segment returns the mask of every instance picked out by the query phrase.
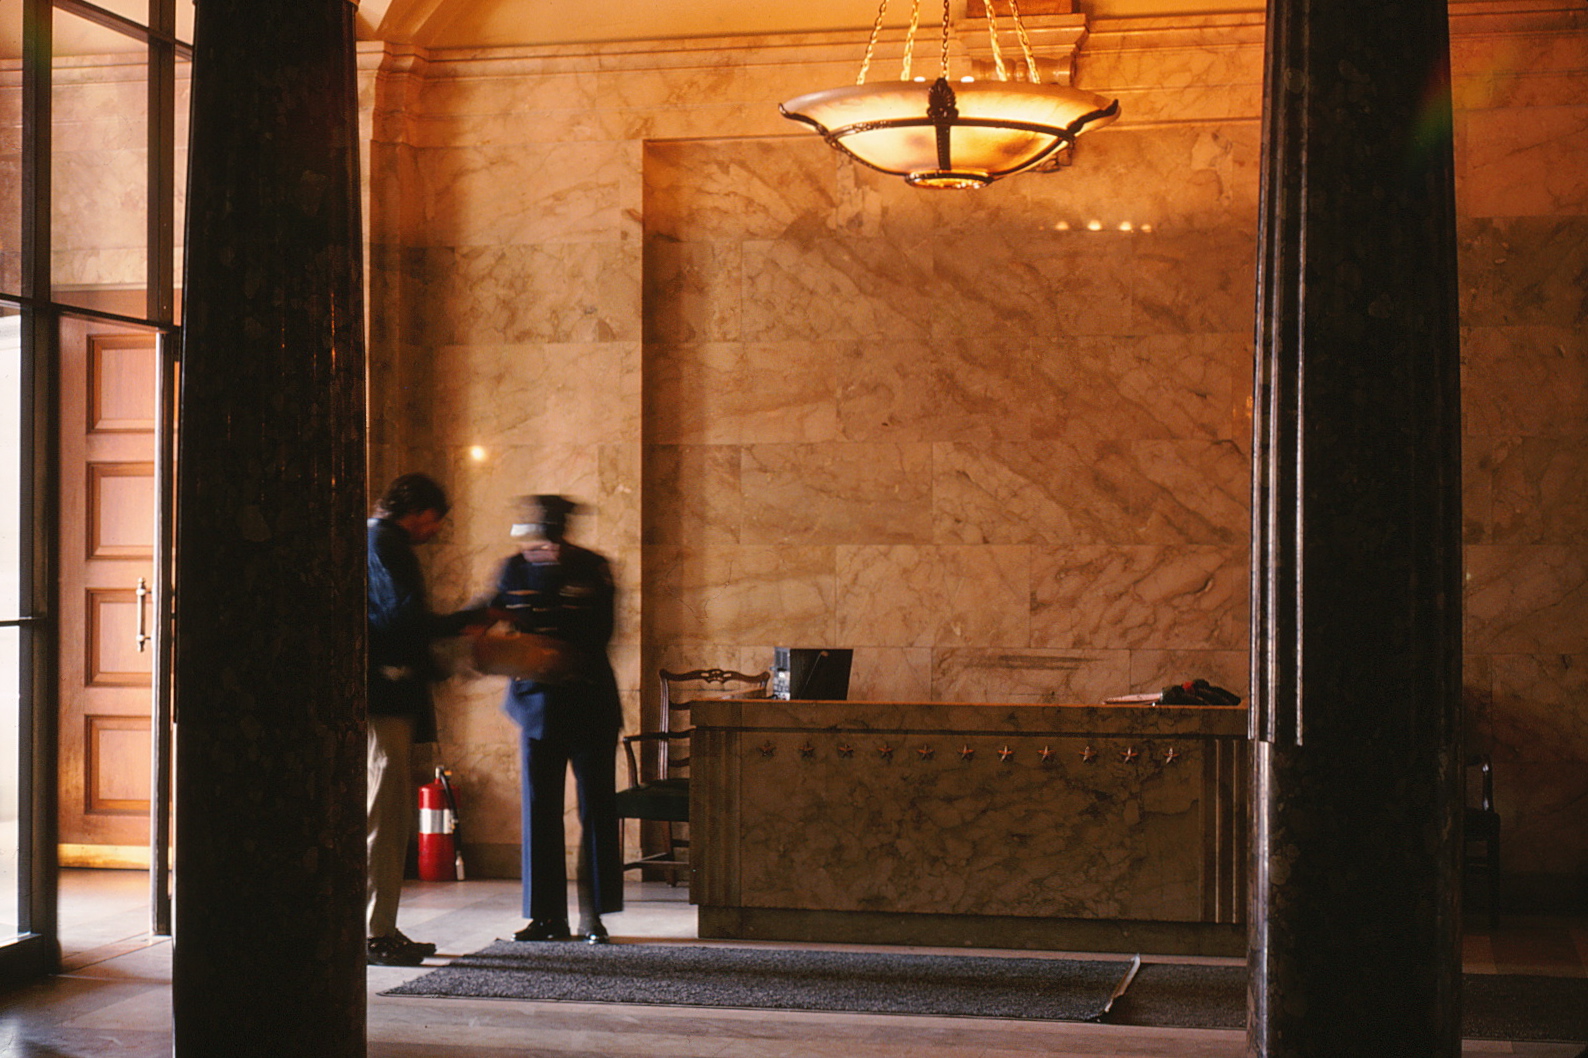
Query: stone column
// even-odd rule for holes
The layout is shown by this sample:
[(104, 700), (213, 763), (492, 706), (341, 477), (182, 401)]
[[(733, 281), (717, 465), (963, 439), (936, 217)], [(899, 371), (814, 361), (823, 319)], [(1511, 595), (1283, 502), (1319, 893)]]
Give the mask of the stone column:
[(1459, 835), (1461, 616), (1459, 373), (1447, 18), (1445, 0), (1270, 0), (1254, 427), (1253, 602), (1254, 869), (1251, 893), (1249, 1053), (1257, 1057), (1454, 1056), (1459, 1053)]
[(365, 1051), (364, 924), (364, 378), (353, 10), (348, 0), (199, 0), (194, 42), (192, 136), (179, 426), (175, 652), (177, 801), (173, 988), (175, 1053), (179, 1056), (362, 1056)]

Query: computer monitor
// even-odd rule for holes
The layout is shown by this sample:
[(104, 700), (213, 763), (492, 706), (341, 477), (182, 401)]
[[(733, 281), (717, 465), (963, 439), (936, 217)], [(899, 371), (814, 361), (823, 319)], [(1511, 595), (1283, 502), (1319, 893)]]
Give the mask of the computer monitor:
[(775, 652), (774, 675), (774, 696), (798, 700), (842, 701), (847, 699), (853, 651), (849, 649), (776, 647)]

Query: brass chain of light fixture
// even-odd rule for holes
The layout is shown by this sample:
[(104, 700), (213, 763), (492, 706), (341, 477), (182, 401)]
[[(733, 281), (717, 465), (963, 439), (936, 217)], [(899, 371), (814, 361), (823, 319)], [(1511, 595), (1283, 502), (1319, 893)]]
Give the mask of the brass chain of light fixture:
[(947, 80), (949, 74), (948, 62), (950, 37), (950, 0), (943, 0), (943, 15), (942, 36), (940, 60), (940, 78)]
[(885, 14), (888, 4), (888, 0), (880, 0), (872, 32), (866, 49), (864, 58), (856, 81), (856, 85), (863, 85), (880, 35)]
[[(1018, 7), (1018, 0), (1008, 0), (1011, 15), (1026, 65), (1029, 84), (1041, 83), (1032, 45)], [(992, 55), (998, 80), (1007, 82), (1010, 78), (998, 36), (998, 20), (994, 0), (984, 0)], [(913, 70), (913, 50), (919, 27), (921, 0), (913, 0), (910, 23), (906, 35), (899, 81), (910, 81)], [(864, 85), (884, 23), (889, 0), (880, 0), (856, 84)], [(944, 0), (939, 77), (948, 78), (951, 10), (949, 0)]]
[(920, 0), (914, 0), (912, 7), (912, 16), (906, 38), (900, 76), (900, 81), (909, 81), (911, 77), (914, 45), (919, 25), (920, 11)]
[[(1040, 84), (1040, 78), (1031, 43), (1017, 5), (1017, 0), (1009, 0), (1010, 9), (1027, 65), (1030, 84)], [(986, 0), (990, 12), (994, 0)]]
[(991, 51), (998, 79), (1002, 81), (1008, 81), (1009, 77), (998, 38), (998, 26), (994, 0), (986, 0), (985, 5), (988, 21), (989, 36), (991, 47)]

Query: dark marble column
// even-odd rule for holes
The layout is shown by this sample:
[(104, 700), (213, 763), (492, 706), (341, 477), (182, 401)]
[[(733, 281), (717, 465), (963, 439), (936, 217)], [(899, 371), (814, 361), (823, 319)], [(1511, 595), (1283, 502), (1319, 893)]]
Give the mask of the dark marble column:
[(353, 8), (346, 0), (198, 0), (196, 24), (178, 464), (176, 689), (177, 799), (173, 988), (175, 1053), (179, 1056), (362, 1056), (365, 1050), (363, 661), (365, 480), (362, 310)]
[(1254, 435), (1253, 633), (1254, 869), (1251, 904), (1249, 1053), (1256, 1056), (1452, 1058), (1459, 1053), (1459, 702), (1461, 651), (1459, 372), (1447, 18), (1445, 0), (1270, 0)]

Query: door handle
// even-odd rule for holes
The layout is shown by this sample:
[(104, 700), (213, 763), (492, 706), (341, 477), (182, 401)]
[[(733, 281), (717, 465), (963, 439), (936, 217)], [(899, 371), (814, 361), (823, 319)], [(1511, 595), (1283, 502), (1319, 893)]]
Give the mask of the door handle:
[(136, 639), (136, 647), (139, 653), (143, 653), (152, 638), (147, 631), (146, 600), (151, 593), (145, 578), (139, 577), (135, 593), (137, 602)]

